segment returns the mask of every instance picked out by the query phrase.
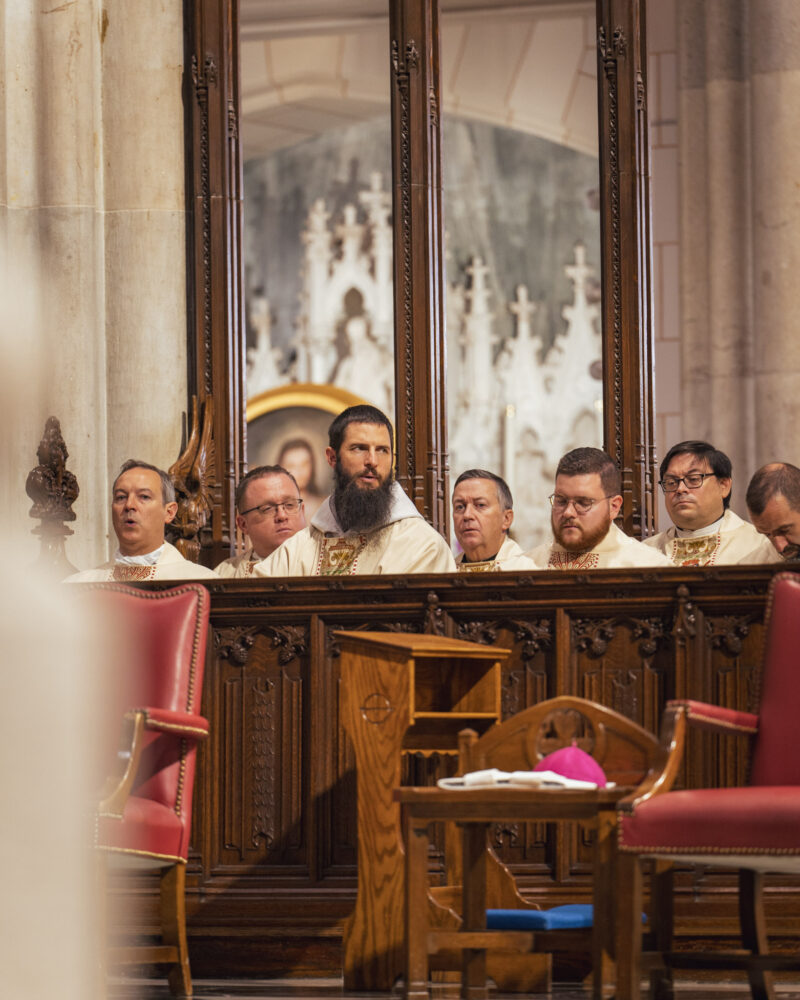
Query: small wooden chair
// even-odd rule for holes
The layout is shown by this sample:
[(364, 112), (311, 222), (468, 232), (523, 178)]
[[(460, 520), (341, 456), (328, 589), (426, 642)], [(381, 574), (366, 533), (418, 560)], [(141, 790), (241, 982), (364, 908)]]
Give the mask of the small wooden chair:
[[(532, 769), (543, 757), (564, 747), (575, 745), (591, 755), (602, 768), (608, 781), (628, 790), (658, 787), (667, 777), (665, 769), (669, 754), (659, 739), (626, 717), (595, 702), (572, 696), (561, 696), (537, 704), (492, 727), (481, 738), (472, 730), (462, 730), (459, 739), (459, 775), (489, 767), (507, 771)], [(549, 981), (549, 959), (532, 965), (530, 956), (488, 951), (487, 970), (500, 990), (519, 992), (545, 988)], [(487, 909), (538, 910), (540, 905), (521, 896), (512, 874), (487, 844)], [(592, 929), (537, 931), (534, 947), (543, 952), (592, 950)], [(446, 839), (448, 882), (462, 882), (460, 840), (453, 829), (448, 829)], [(614, 813), (604, 823), (612, 823), (612, 828), (597, 829), (596, 836), (604, 838), (600, 853), (604, 865), (613, 866)], [(609, 898), (595, 903), (594, 922), (603, 921), (611, 928), (614, 923), (614, 899)], [(611, 978), (611, 969), (595, 970), (596, 982)]]

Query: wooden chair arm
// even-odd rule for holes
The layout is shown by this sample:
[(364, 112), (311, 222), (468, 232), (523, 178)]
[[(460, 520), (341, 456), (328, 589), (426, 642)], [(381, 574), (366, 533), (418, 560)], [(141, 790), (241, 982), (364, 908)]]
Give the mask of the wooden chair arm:
[(97, 810), (99, 815), (109, 816), (121, 819), (124, 808), (134, 783), (143, 751), (144, 742), (143, 738), (147, 716), (145, 710), (137, 710), (126, 714), (123, 718), (122, 731), (114, 774), (109, 775), (103, 788)]

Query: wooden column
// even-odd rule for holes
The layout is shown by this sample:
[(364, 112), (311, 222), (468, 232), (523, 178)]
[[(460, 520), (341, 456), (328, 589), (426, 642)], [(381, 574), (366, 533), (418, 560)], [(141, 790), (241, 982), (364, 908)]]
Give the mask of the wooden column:
[(397, 478), (424, 517), (436, 528), (446, 535), (449, 518), (445, 351), (441, 165), (440, 144), (440, 43), (437, 0), (390, 0), (390, 28), (394, 242)]
[(622, 528), (639, 538), (654, 531), (655, 452), (654, 447), (652, 313), (650, 266), (649, 144), (647, 115), (646, 56), (643, 0), (597, 0), (598, 49), (598, 79), (601, 192), (602, 289), (605, 446), (622, 472)]
[(242, 175), (238, 134), (239, 108), (238, 0), (185, 0), (185, 40), (184, 102), (186, 107), (188, 244), (187, 293), (189, 332), (189, 402), (195, 394), (201, 407), (211, 396), (213, 400), (213, 456), (207, 473), (210, 514), (200, 531), (201, 561), (211, 565), (229, 555), (234, 522), (234, 489), (244, 470), (246, 423), (242, 258)]

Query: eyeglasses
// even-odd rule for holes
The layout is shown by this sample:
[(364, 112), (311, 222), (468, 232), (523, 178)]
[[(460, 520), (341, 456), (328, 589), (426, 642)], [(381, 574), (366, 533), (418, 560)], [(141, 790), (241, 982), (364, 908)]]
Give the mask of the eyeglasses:
[(667, 476), (658, 482), (664, 493), (671, 493), (677, 491), (679, 485), (683, 482), (687, 489), (695, 489), (701, 487), (705, 478), (712, 477), (717, 474), (711, 473), (704, 473), (692, 472), (683, 477)]
[(603, 499), (610, 499), (613, 495), (607, 495), (599, 499), (585, 497), (571, 498), (556, 494), (549, 495), (551, 505), (555, 511), (564, 511), (571, 503), (579, 517), (589, 513), (593, 507)]
[(303, 503), (302, 499), (298, 498), (275, 504), (268, 504), (258, 505), (245, 511), (240, 512), (242, 517), (256, 511), (264, 518), (269, 517), (273, 519), (277, 516), (279, 509), (282, 508), (286, 514), (290, 516), (297, 512)]

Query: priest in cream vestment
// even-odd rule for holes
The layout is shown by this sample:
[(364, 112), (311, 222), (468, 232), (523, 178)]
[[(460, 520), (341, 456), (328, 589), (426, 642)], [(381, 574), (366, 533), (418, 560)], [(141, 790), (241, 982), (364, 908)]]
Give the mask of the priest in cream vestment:
[(660, 468), (660, 481), (672, 527), (645, 540), (645, 544), (663, 552), (675, 566), (701, 566), (740, 563), (767, 563), (775, 561), (775, 551), (767, 538), (760, 534), (753, 525), (743, 520), (729, 508), (732, 479), (732, 466), (729, 457), (705, 441), (686, 441), (673, 446), (662, 461)]
[(549, 498), (552, 506), (551, 522), (553, 541), (539, 545), (527, 554), (538, 568), (577, 570), (671, 565), (665, 556), (623, 533), (613, 522), (622, 505), (619, 473), (609, 455), (597, 448), (578, 448), (563, 456), (557, 468), (554, 494)]
[(398, 484), (393, 481), (392, 463), (393, 457), (391, 424), (382, 412), (371, 405), (349, 407), (333, 421), (329, 430), (330, 445), (326, 450), (326, 458), (334, 470), (335, 484), (333, 493), (323, 503), (308, 527), (287, 540), (270, 556), (255, 566), (254, 575), (267, 577), (452, 572), (456, 566), (447, 543), (422, 517)]
[(239, 555), (225, 560), (214, 568), (219, 577), (234, 578), (246, 578), (252, 576), (257, 563), (269, 556), (284, 542), (306, 526), (303, 501), (297, 481), (289, 471), (278, 465), (253, 467), (241, 480), (236, 491), (236, 524), (247, 540), (245, 551)]
[(174, 488), (167, 473), (154, 466), (130, 459), (122, 467), (112, 489), (112, 521), (118, 541), (118, 549), (113, 560), (95, 569), (81, 572), (68, 577), (66, 582), (89, 582), (200, 579), (217, 577), (212, 570), (185, 559), (174, 546), (165, 541), (165, 526), (173, 520), (177, 511)]
[(453, 521), (456, 537), (463, 550), (456, 559), (458, 572), (492, 572), (537, 569), (536, 565), (508, 535), (513, 519), (513, 500), (509, 487), (502, 478), (486, 470), (472, 469), (461, 474), (455, 482), (453, 497)]

